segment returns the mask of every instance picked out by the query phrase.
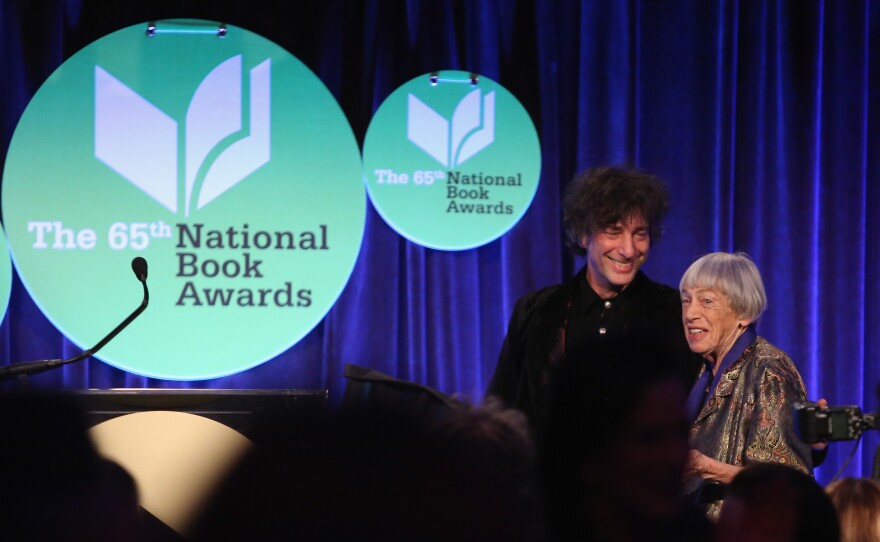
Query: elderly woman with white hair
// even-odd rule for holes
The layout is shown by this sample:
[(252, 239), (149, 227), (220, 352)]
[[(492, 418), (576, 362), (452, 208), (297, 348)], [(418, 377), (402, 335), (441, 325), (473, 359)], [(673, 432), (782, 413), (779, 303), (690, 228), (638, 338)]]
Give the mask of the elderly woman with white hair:
[(766, 296), (760, 274), (752, 260), (744, 253), (712, 253), (698, 259), (687, 269), (680, 282), (684, 331), (691, 350), (704, 358), (704, 366), (686, 404), (693, 422), (689, 432), (691, 449), (686, 471), (686, 490), (694, 495), (710, 519), (717, 519), (723, 500), (724, 488), (744, 466), (758, 462), (773, 462), (783, 464), (809, 474), (813, 471), (810, 447), (799, 440), (792, 426), (792, 404), (806, 398), (805, 388), (797, 368), (785, 353), (757, 334), (755, 325), (766, 307)]

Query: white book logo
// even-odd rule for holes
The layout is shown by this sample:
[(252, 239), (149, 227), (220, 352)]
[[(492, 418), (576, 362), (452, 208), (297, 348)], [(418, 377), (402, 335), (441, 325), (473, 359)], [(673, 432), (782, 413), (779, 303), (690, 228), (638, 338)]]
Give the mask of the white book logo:
[(490, 92), (481, 98), (480, 90), (476, 89), (465, 95), (456, 107), (450, 122), (412, 94), (408, 94), (408, 112), (407, 131), (408, 139), (446, 167), (451, 168), (458, 166), (494, 142), (495, 122), (495, 91)]
[[(249, 131), (242, 132), (242, 57), (237, 55), (221, 63), (202, 80), (188, 105), (185, 122), (183, 211), (186, 217), (193, 208), (200, 209), (267, 163), (270, 158), (270, 92), (271, 62), (269, 58), (250, 70)], [(95, 65), (95, 157), (175, 214), (179, 208), (178, 122), (102, 68)]]

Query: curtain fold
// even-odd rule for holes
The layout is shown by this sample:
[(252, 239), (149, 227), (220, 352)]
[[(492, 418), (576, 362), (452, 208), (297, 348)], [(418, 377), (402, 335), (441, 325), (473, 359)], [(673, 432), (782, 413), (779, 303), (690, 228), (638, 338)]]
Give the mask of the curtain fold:
[[(417, 76), (441, 69), (469, 70), (498, 81), (523, 103), (536, 125), (542, 147), (542, 179), (536, 197), (520, 223), (501, 238), (481, 248), (460, 252), (434, 251), (405, 241), (368, 204), (363, 244), (351, 278), (335, 306), (312, 332), (280, 356), (241, 374), (208, 381), (170, 382), (132, 375), (93, 360), (32, 378), (35, 387), (328, 388), (333, 398), (342, 397), (344, 363), (364, 365), (387, 374), (478, 400), (489, 381), (515, 300), (528, 291), (564, 280), (582, 265), (563, 248), (560, 197), (575, 171), (603, 164), (632, 164), (662, 176), (670, 186), (671, 208), (663, 239), (654, 245), (645, 270), (654, 279), (675, 286), (689, 263), (706, 252), (742, 250), (753, 256), (764, 278), (770, 302), (758, 332), (788, 353), (801, 370), (810, 396), (877, 412), (880, 371), (880, 129), (880, 4), (877, 0), (752, 2), (736, 0), (656, 2), (648, 1), (537, 0), (305, 2), (282, 8), (269, 1), (196, 3), (134, 1), (109, 5), (91, 0), (5, 1), (0, 4), (0, 165), (26, 103), (62, 61), (93, 40), (125, 26), (154, 19), (192, 17), (219, 20), (247, 28), (285, 47), (318, 75), (340, 103), (360, 144), (375, 110), (400, 85)], [(0, 329), (2, 363), (73, 355), (79, 352), (42, 314), (16, 276), (8, 311)], [(878, 436), (869, 431), (846, 475), (869, 474)], [(838, 443), (817, 476), (827, 482), (849, 452), (850, 444)]]

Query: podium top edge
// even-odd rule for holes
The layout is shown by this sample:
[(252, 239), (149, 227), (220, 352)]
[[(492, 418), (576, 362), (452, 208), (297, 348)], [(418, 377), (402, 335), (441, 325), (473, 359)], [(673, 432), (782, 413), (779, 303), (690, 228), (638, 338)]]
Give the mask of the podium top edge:
[(314, 396), (327, 397), (330, 391), (326, 389), (208, 389), (176, 388), (172, 389), (156, 388), (112, 388), (108, 389), (91, 389), (71, 390), (71, 392), (79, 395), (96, 396), (110, 396), (127, 395), (150, 396), (190, 396), (194, 395), (211, 396)]

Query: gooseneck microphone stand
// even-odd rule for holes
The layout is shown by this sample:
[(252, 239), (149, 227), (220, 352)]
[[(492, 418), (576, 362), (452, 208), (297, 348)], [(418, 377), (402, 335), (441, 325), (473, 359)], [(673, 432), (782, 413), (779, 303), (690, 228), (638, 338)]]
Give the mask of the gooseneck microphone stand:
[(138, 280), (143, 284), (143, 300), (139, 307), (94, 346), (69, 359), (56, 359), (42, 360), (18, 363), (0, 368), (0, 382), (17, 377), (24, 381), (28, 375), (37, 374), (79, 361), (95, 354), (126, 327), (146, 309), (149, 301), (149, 293), (146, 280), (147, 276), (147, 261), (141, 257), (135, 257), (132, 262), (132, 268)]

